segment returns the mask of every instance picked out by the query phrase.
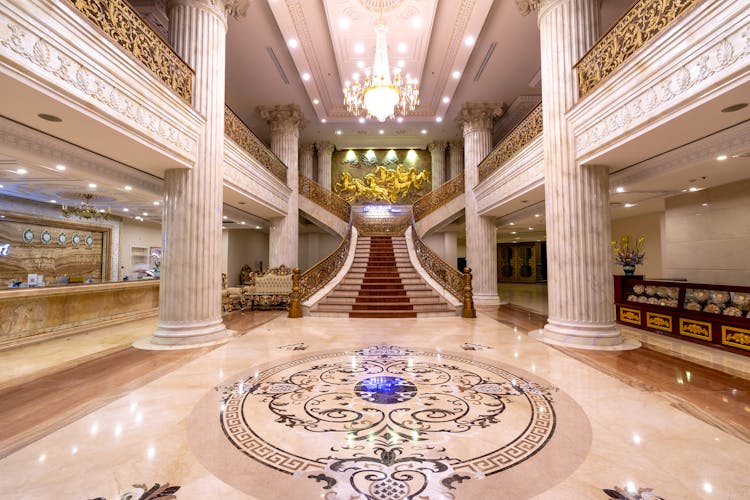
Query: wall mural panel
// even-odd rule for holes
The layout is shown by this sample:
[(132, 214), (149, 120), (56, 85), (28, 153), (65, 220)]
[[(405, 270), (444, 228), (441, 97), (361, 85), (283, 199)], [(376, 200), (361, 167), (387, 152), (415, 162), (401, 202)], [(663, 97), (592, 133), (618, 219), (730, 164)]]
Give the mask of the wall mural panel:
[(375, 203), (384, 204), (411, 204), (431, 190), (431, 155), (429, 151), (410, 149), (347, 149), (334, 152), (332, 159), (332, 173), (333, 191), (341, 196), (351, 204)]

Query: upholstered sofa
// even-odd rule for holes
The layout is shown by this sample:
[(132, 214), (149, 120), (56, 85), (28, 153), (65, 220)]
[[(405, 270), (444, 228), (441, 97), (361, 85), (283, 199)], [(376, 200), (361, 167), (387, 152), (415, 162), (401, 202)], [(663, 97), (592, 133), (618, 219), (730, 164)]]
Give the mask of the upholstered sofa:
[(248, 277), (252, 280), (252, 284), (243, 287), (243, 293), (245, 301), (251, 309), (288, 308), (290, 296), (292, 288), (292, 270), (283, 265), (278, 268), (273, 268), (268, 270), (262, 274), (254, 273)]

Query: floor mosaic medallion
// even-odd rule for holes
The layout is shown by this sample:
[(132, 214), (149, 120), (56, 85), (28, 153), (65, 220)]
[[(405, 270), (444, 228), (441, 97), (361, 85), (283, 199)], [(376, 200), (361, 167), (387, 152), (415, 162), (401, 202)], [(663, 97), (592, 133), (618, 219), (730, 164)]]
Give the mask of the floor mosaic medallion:
[[(419, 498), (468, 498), (492, 486), (496, 479), (514, 480), (514, 471), (539, 455), (545, 462), (554, 458), (541, 453), (560, 439), (559, 435), (577, 429), (580, 437), (564, 436), (568, 461), (581, 462), (590, 443), (590, 430), (585, 415), (571, 399), (552, 386), (522, 370), (457, 354), (431, 352), (392, 345), (378, 345), (347, 352), (312, 353), (270, 366), (261, 367), (206, 396), (191, 417), (191, 443), (198, 458), (220, 478), (242, 490), (262, 498), (274, 498), (274, 491), (267, 489), (258, 474), (287, 475), (289, 488), (309, 497), (386, 499)], [(540, 487), (536, 485), (520, 485), (519, 492)], [(563, 479), (551, 474), (542, 483)], [(208, 420), (211, 432), (201, 432)], [(573, 422), (560, 421), (573, 417)]]

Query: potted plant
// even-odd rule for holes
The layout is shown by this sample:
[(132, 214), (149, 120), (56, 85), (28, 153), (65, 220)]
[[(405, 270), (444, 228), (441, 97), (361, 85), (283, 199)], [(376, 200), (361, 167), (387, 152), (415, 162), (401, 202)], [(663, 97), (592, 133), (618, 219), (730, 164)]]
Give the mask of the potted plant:
[(613, 240), (611, 243), (614, 253), (614, 262), (622, 266), (625, 275), (633, 275), (635, 271), (636, 265), (643, 263), (645, 255), (644, 251), (645, 243), (645, 237), (643, 236), (636, 238), (626, 234), (621, 236), (619, 240)]

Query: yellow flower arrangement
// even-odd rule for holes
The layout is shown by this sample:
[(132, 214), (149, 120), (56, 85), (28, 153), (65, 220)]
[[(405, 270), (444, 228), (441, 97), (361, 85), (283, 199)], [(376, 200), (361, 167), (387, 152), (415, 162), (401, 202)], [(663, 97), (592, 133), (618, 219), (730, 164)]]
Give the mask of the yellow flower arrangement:
[(645, 237), (641, 236), (636, 239), (630, 235), (621, 235), (619, 242), (614, 239), (611, 243), (614, 253), (614, 262), (623, 266), (634, 266), (643, 263), (645, 255), (644, 251), (645, 245)]

